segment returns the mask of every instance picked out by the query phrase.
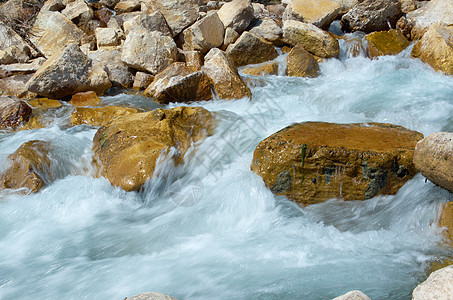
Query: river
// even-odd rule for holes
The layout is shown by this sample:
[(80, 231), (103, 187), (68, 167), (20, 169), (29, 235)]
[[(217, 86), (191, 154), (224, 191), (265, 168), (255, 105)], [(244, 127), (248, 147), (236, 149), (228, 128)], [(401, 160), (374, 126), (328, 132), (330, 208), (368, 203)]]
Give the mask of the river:
[[(450, 193), (426, 181), (420, 174), (410, 181), (394, 196), (381, 196), (365, 201), (344, 201), (333, 199), (321, 204), (300, 208), (284, 197), (276, 197), (250, 169), (253, 152), (259, 141), (293, 122), (322, 121), (343, 123), (362, 122), (383, 122), (397, 124), (427, 135), (435, 131), (453, 131), (453, 78), (437, 73), (419, 61), (409, 58), (410, 48), (396, 56), (388, 56), (373, 60), (363, 57), (350, 57), (343, 42), (341, 59), (330, 59), (320, 64), (321, 77), (310, 79), (279, 76), (245, 77), (253, 83), (251, 100), (222, 101), (218, 100), (194, 103), (218, 114), (219, 123), (215, 134), (198, 143), (186, 156), (186, 164), (176, 167), (163, 157), (154, 179), (149, 181), (141, 192), (126, 192), (112, 186), (105, 178), (94, 178), (95, 171), (92, 166), (92, 139), (97, 129), (89, 126), (69, 127), (70, 105), (48, 111), (45, 116), (49, 126), (42, 129), (14, 132), (0, 131), (0, 172), (6, 168), (6, 158), (24, 142), (37, 139), (51, 142), (54, 148), (52, 169), (56, 180), (36, 194), (26, 196), (10, 190), (0, 190), (0, 299), (118, 299), (149, 291), (158, 291), (182, 299), (330, 299), (355, 289), (361, 290), (373, 299), (410, 299), (413, 288), (427, 277), (425, 270), (432, 261), (451, 256), (453, 251), (442, 243), (441, 231), (436, 224), (441, 204), (453, 200)], [(160, 106), (143, 97), (123, 94), (103, 98), (103, 104), (128, 105), (149, 110)], [(182, 104), (173, 103), (165, 107), (175, 107)]]

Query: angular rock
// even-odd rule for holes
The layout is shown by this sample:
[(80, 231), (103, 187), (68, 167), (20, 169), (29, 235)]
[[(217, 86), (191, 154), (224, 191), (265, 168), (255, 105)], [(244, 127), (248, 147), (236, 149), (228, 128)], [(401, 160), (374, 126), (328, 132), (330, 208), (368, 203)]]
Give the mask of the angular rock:
[(95, 126), (104, 126), (108, 124), (118, 117), (125, 116), (133, 114), (138, 113), (137, 109), (133, 108), (122, 107), (116, 106), (108, 106), (104, 107), (77, 107), (71, 115), (70, 121), (72, 126), (81, 125), (85, 124)]
[(212, 99), (212, 95), (209, 80), (205, 74), (201, 71), (191, 69), (184, 64), (177, 61), (155, 76), (154, 80), (144, 92), (144, 96), (152, 96), (154, 100), (165, 105), (171, 102), (184, 102), (206, 100)]
[(283, 38), (285, 42), (293, 46), (300, 44), (307, 51), (316, 56), (324, 58), (339, 57), (339, 43), (333, 36), (311, 24), (308, 24), (292, 20), (288, 20), (284, 22), (283, 29)]
[(23, 123), (28, 121), (31, 115), (32, 111), (31, 107), (29, 106), (23, 101), (13, 96), (0, 96), (0, 129), (6, 129), (8, 128), (15, 129), (23, 124)]
[(234, 29), (230, 28), (226, 28), (225, 31), (224, 39), (222, 49), (225, 50), (229, 45), (234, 43), (239, 37), (240, 36)]
[(282, 38), (283, 32), (281, 28), (277, 23), (277, 22), (272, 19), (268, 18), (262, 20), (259, 20), (257, 23), (249, 32), (259, 37), (271, 42), (275, 45), (281, 45), (282, 43)]
[(183, 58), (181, 60), (186, 63), (186, 66), (191, 68), (195, 70), (201, 70), (201, 69), (203, 65), (203, 55), (198, 51), (182, 51)]
[(278, 19), (282, 19), (285, 11), (285, 6), (284, 6), (281, 4), (272, 4), (266, 6), (266, 9), (269, 13), (269, 17)]
[(339, 16), (341, 16), (345, 14), (353, 8), (359, 1), (360, 0), (333, 0), (340, 5), (340, 9)]
[(27, 89), (30, 91), (45, 97), (57, 99), (74, 94), (78, 92), (89, 91), (94, 91), (98, 94), (102, 95), (111, 85), (107, 74), (104, 69), (92, 64), (92, 62), (80, 49), (76, 44), (70, 44), (46, 61), (27, 83)]
[(149, 11), (155, 12), (156, 11), (160, 11), (166, 19), (168, 25), (171, 29), (173, 36), (174, 37), (180, 33), (186, 28), (191, 25), (197, 20), (198, 16), (198, 0), (146, 0), (142, 2), (144, 2), (149, 9)]
[(444, 228), (446, 229), (443, 233), (446, 238), (448, 243), (453, 244), (453, 202), (448, 202), (444, 204), (443, 203), (441, 215), (439, 221), (439, 227)]
[(83, 92), (74, 94), (69, 102), (72, 105), (76, 107), (90, 106), (94, 106), (100, 103), (101, 99), (97, 96), (95, 92), (91, 91), (87, 91), (89, 92)]
[(332, 300), (371, 300), (369, 297), (362, 292), (357, 290), (353, 290), (355, 291), (351, 291), (341, 296), (335, 298)]
[(319, 67), (318, 63), (314, 57), (300, 45), (295, 45), (289, 53), (286, 59), (287, 65), (286, 73), (288, 76), (307, 77), (317, 77), (319, 74)]
[(38, 95), (35, 93), (29, 92), (27, 88), (27, 83), (34, 74), (28, 74), (26, 75), (15, 75), (0, 79), (0, 96), (1, 94), (16, 96), (22, 98), (34, 98)]
[(7, 158), (10, 160), (10, 164), (5, 173), (1, 177), (1, 185), (2, 189), (16, 189), (25, 188), (27, 189), (26, 193), (34, 193), (39, 191), (43, 187), (51, 181), (51, 175), (49, 171), (51, 161), (48, 154), (49, 152), (49, 143), (47, 142), (37, 140), (33, 140), (23, 144), (12, 154)]
[(178, 53), (176, 44), (171, 37), (165, 36), (159, 32), (155, 31), (151, 32), (146, 32), (136, 33), (132, 32), (127, 35), (123, 48), (121, 58), (127, 65), (138, 70), (147, 71), (153, 74), (156, 74), (163, 70), (173, 62), (177, 61)]
[(60, 52), (61, 49), (70, 43), (81, 44), (82, 39), (86, 38), (86, 34), (66, 17), (59, 12), (43, 11), (39, 13), (31, 30), (30, 39), (37, 49), (48, 58)]
[(452, 299), (453, 293), (453, 265), (431, 273), (427, 280), (418, 285), (413, 291), (412, 296), (412, 300), (445, 299), (445, 300)]
[(443, 72), (448, 75), (453, 75), (453, 27), (441, 26), (436, 24), (431, 26), (423, 36), (414, 46), (411, 53), (411, 58), (418, 58), (425, 63), (429, 64), (434, 70)]
[(103, 66), (107, 70), (108, 77), (112, 84), (114, 86), (122, 88), (129, 88), (133, 85), (134, 76), (131, 69), (121, 60), (121, 47), (116, 48), (109, 48), (101, 49), (97, 51), (89, 52), (88, 57), (93, 60), (93, 64)]
[(417, 173), (412, 161), (415, 145), (424, 135), (395, 125), (378, 123), (338, 124), (318, 122), (305, 122), (291, 125), (272, 135), (259, 143), (255, 150), (251, 166), (252, 170), (263, 178), (265, 184), (277, 195), (285, 195), (301, 206), (322, 202), (328, 199), (336, 197), (346, 200), (365, 200), (379, 195), (394, 194), (409, 180)]
[(230, 27), (240, 34), (249, 26), (253, 18), (254, 10), (251, 4), (250, 0), (234, 0), (224, 4), (217, 13), (220, 19), (223, 23), (225, 28)]
[(136, 0), (123, 0), (125, 1), (120, 1), (115, 5), (114, 9), (117, 14), (129, 13), (130, 12), (138, 11), (141, 9), (141, 5), (140, 1)]
[(21, 49), (16, 46), (12, 46), (0, 51), (0, 63), (2, 64), (23, 63), (27, 62), (30, 58), (31, 53), (27, 47)]
[(410, 43), (401, 32), (400, 30), (392, 29), (388, 31), (373, 32), (367, 35), (366, 34), (366, 38), (368, 46), (368, 50), (370, 57), (374, 57), (388, 55), (395, 55), (399, 53), (408, 47)]
[(137, 72), (134, 78), (133, 87), (134, 90), (143, 90), (147, 88), (151, 83), (154, 79), (154, 76), (148, 73), (142, 72)]
[[(385, 31), (394, 28), (399, 18), (402, 16), (401, 5), (398, 0), (365, 0), (358, 3), (346, 14), (342, 17), (341, 21), (342, 29), (347, 32), (356, 31), (362, 31), (366, 33), (377, 31)], [(388, 27), (390, 23), (391, 28)]]
[(163, 35), (172, 36), (171, 30), (166, 21), (164, 17), (160, 11), (157, 11), (149, 15), (142, 13), (136, 16), (129, 20), (125, 21), (123, 25), (126, 36), (130, 32), (135, 32), (135, 33), (143, 31), (160, 31)]
[(399, 0), (401, 4), (401, 9), (403, 14), (406, 14), (415, 10), (418, 8), (418, 1), (416, 0)]
[(262, 19), (270, 16), (270, 14), (266, 9), (264, 4), (258, 3), (252, 3), (252, 6), (254, 10), (254, 18), (257, 19)]
[(178, 300), (175, 298), (161, 293), (155, 292), (149, 292), (145, 293), (137, 295), (130, 297), (128, 297), (124, 300)]
[(36, 72), (45, 61), (45, 59), (43, 58), (38, 58), (33, 60), (29, 63), (21, 63), (4, 65), (0, 65), (0, 78), (3, 78), (15, 75), (23, 75), (32, 73)]
[(243, 73), (250, 75), (256, 75), (254, 76), (263, 75), (278, 75), (279, 62), (270, 62), (258, 66), (252, 67), (247, 67), (243, 69), (242, 70)]
[[(30, 54), (34, 51), (27, 42), (24, 41), (22, 37), (17, 34), (17, 33), (4, 23), (0, 21), (0, 50), (7, 51), (12, 58), (14, 58), (13, 62), (26, 62), (32, 55)], [(19, 53), (15, 54), (14, 52), (19, 52), (19, 51), (24, 53)]]
[(228, 56), (226, 53), (216, 48), (209, 51), (205, 58), (205, 62), (203, 70), (210, 80), (216, 92), (220, 99), (239, 99), (245, 97), (251, 97), (251, 91), (239, 75), (237, 71), (237, 68), (232, 60)]
[(336, 2), (332, 0), (290, 0), (288, 5), (283, 16), (283, 20), (295, 20), (303, 22), (312, 24), (318, 27), (327, 29), (332, 21), (336, 19), (339, 14), (341, 9), (340, 5)]
[(407, 14), (406, 18), (408, 22), (412, 27), (412, 31), (411, 35), (413, 40), (420, 39), (430, 26), (436, 24), (444, 26), (448, 26), (453, 25), (453, 2), (450, 0), (431, 0), (425, 5), (418, 9)]
[(260, 63), (271, 60), (277, 57), (278, 53), (273, 44), (262, 39), (249, 32), (244, 32), (235, 43), (227, 47), (226, 53), (230, 56), (237, 66), (241, 66), (251, 64), (255, 64)]
[(451, 171), (453, 168), (453, 133), (441, 132), (435, 132), (422, 140), (415, 146), (414, 161), (415, 167), (428, 179), (434, 183), (452, 192), (453, 192), (453, 175)]
[(70, 2), (68, 3), (63, 11), (61, 11), (61, 14), (65, 16), (74, 23), (79, 26), (86, 26), (90, 20), (94, 18), (94, 13), (91, 7), (87, 5), (87, 3), (83, 0), (75, 0), (77, 1)]
[(196, 107), (178, 107), (171, 109), (157, 109), (151, 112), (139, 113), (115, 119), (109, 124), (100, 128), (93, 139), (95, 156), (102, 167), (102, 175), (108, 179), (114, 186), (119, 186), (127, 191), (139, 190), (146, 181), (152, 177), (158, 157), (163, 153), (168, 153), (170, 147), (175, 147), (181, 158), (192, 143), (205, 137), (212, 132), (214, 125), (213, 115), (205, 109)]
[(222, 22), (219, 18), (216, 12), (209, 12), (205, 17), (198, 21), (188, 28), (183, 32), (184, 39), (184, 43), (183, 48), (187, 50), (195, 50), (200, 52), (205, 53), (211, 49), (221, 46), (224, 40), (224, 26)]
[(96, 28), (95, 35), (96, 35), (97, 47), (99, 49), (105, 46), (116, 46), (120, 44), (120, 36), (117, 30), (113, 28)]

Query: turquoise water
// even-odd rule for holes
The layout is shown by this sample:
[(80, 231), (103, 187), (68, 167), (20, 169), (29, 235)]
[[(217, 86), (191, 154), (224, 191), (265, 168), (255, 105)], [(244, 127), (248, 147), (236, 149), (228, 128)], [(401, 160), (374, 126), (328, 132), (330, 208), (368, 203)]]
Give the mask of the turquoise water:
[[(35, 195), (23, 196), (9, 189), (0, 192), (0, 299), (118, 299), (148, 291), (159, 291), (181, 299), (330, 299), (357, 288), (374, 299), (410, 299), (412, 289), (426, 278), (424, 271), (430, 262), (453, 254), (441, 241), (440, 229), (436, 226), (440, 205), (453, 199), (449, 193), (418, 176), (408, 182), (396, 196), (381, 196), (365, 201), (344, 202), (335, 199), (301, 209), (283, 197), (275, 197), (249, 168), (254, 149), (261, 140), (291, 123), (307, 121), (352, 122), (386, 122), (401, 125), (427, 135), (436, 131), (453, 129), (453, 78), (435, 72), (419, 61), (410, 59), (408, 50), (399, 55), (371, 60), (364, 57), (349, 58), (344, 50), (340, 60), (332, 59), (321, 63), (322, 76), (314, 79), (290, 78), (280, 76), (248, 77), (254, 84), (252, 100), (199, 102), (195, 104), (218, 113), (219, 123), (215, 134), (197, 144), (184, 165), (176, 168), (163, 157), (156, 178), (149, 181), (142, 192), (126, 192), (114, 187), (105, 179), (91, 177), (95, 172), (91, 165), (91, 147), (96, 128), (87, 126), (68, 127), (69, 105), (47, 114), (51, 127), (14, 133), (0, 132), (0, 172), (6, 168), (6, 157), (26, 141), (36, 139), (50, 141), (57, 150), (52, 167), (58, 179)], [(159, 106), (140, 96), (120, 95), (102, 99), (105, 104), (128, 104), (144, 109), (153, 109)]]

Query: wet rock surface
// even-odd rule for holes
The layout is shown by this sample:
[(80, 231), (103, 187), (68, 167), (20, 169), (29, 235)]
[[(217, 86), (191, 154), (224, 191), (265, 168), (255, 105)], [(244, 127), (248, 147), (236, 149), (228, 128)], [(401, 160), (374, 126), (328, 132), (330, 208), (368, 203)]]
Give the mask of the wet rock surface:
[(260, 142), (255, 150), (251, 166), (252, 170), (263, 178), (264, 182), (275, 194), (285, 195), (300, 205), (305, 205), (321, 202), (331, 198), (341, 198), (347, 200), (365, 200), (381, 194), (395, 194), (402, 185), (417, 173), (412, 162), (415, 145), (423, 136), (419, 133), (396, 125), (376, 123), (350, 124), (339, 124), (316, 122), (307, 122), (292, 125), (283, 129)]

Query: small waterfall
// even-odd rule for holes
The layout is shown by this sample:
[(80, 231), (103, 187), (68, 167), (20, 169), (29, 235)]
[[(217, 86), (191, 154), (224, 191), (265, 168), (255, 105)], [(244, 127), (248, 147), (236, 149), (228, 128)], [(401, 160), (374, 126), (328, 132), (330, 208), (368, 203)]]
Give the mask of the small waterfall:
[(343, 39), (339, 40), (340, 46), (340, 59), (343, 60), (348, 58), (359, 57), (368, 57), (368, 47), (367, 42), (365, 38), (365, 34), (362, 32), (355, 32), (355, 33), (343, 35)]

